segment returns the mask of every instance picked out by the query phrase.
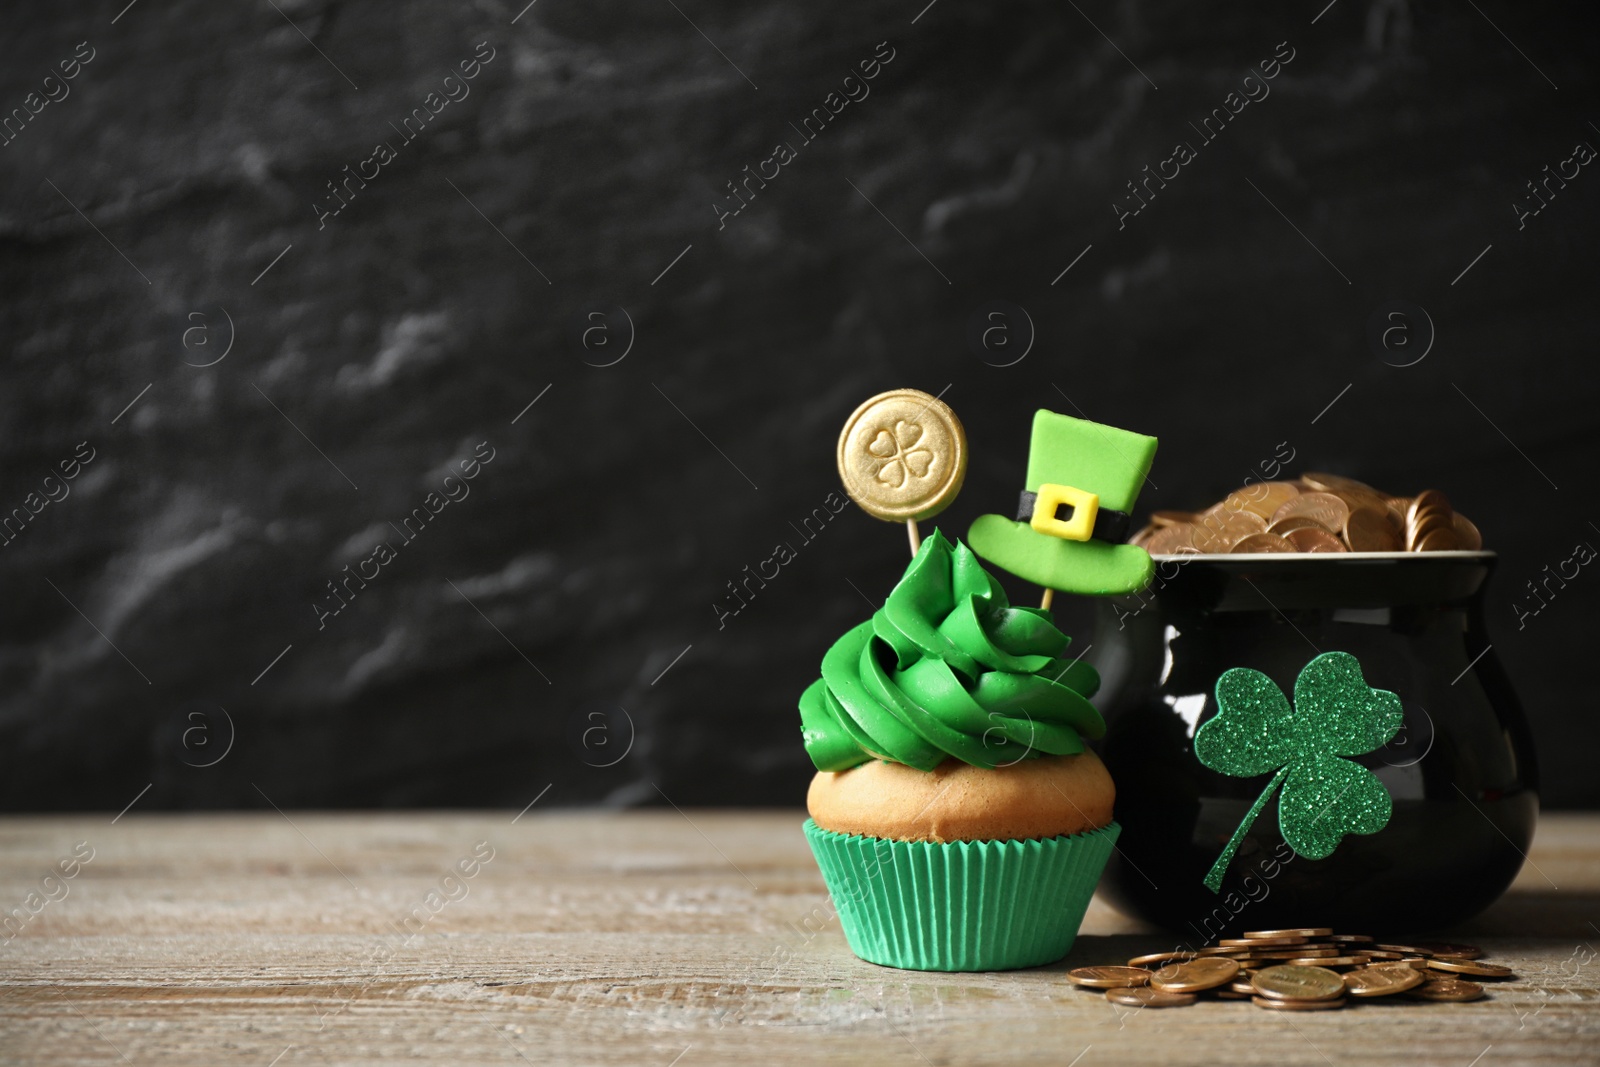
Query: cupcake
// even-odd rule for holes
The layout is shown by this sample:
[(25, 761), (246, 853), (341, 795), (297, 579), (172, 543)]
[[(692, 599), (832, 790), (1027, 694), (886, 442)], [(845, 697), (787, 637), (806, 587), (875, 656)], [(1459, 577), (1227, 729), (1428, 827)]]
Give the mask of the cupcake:
[(1052, 963), (1067, 954), (1119, 831), (1112, 814), (1115, 791), (1109, 774), (1083, 740), (1101, 737), (1105, 724), (1088, 699), (1099, 683), (1093, 667), (1065, 655), (1069, 643), (1044, 608), (1014, 607), (971, 549), (936, 532), (925, 540), (880, 611), (839, 638), (823, 658), (821, 675), (800, 698), (804, 745), (818, 770), (809, 788), (806, 832), (853, 952), (872, 963), (921, 970), (966, 971), (1008, 969)]

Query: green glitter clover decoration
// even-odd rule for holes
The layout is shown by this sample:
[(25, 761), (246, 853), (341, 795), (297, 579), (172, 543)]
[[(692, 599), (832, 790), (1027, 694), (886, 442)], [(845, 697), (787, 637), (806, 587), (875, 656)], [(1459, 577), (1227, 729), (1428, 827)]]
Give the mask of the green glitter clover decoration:
[(1388, 825), (1393, 801), (1382, 782), (1368, 769), (1341, 757), (1363, 755), (1382, 747), (1394, 737), (1402, 722), (1401, 700), (1394, 693), (1367, 686), (1355, 656), (1337, 650), (1317, 655), (1301, 670), (1295, 682), (1293, 708), (1269, 676), (1249, 668), (1230, 668), (1216, 683), (1217, 714), (1197, 729), (1193, 748), (1202, 765), (1230, 776), (1251, 777), (1278, 770), (1247, 814), (1203, 882), (1211, 891), (1219, 893), (1223, 874), (1253, 822), (1280, 784), (1279, 823), (1282, 836), (1299, 855), (1318, 860), (1330, 855), (1346, 833), (1373, 834)]

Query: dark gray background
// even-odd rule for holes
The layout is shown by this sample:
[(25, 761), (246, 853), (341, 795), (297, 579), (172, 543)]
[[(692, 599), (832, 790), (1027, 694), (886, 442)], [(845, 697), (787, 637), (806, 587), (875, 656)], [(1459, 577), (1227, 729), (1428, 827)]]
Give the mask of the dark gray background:
[[(1581, 140), (1597, 146), (1594, 29), (1576, 5), (1369, 2), (981, 4), (560, 0), (461, 3), (107, 2), (8, 12), (0, 43), (0, 103), (8, 114), (86, 39), (96, 58), (0, 152), (0, 335), (6, 347), (0, 505), (9, 512), (84, 440), (97, 458), (0, 553), (0, 804), (11, 810), (120, 808), (149, 784), (140, 807), (523, 805), (550, 786), (545, 804), (799, 804), (808, 778), (794, 703), (830, 641), (888, 589), (905, 561), (904, 533), (849, 508), (804, 545), (791, 528), (836, 489), (833, 444), (842, 419), (866, 395), (903, 384), (942, 394), (966, 422), (973, 457), (965, 493), (940, 522), (950, 534), (1014, 501), (1038, 404), (1158, 435), (1163, 443), (1140, 509), (1215, 501), (1288, 441), (1299, 469), (1344, 471), (1396, 492), (1443, 488), (1502, 555), (1488, 610), (1495, 649), (1519, 685), (1539, 743), (1549, 805), (1600, 803), (1592, 655), (1599, 576), (1585, 571), (1519, 630), (1514, 597), (1596, 530), (1594, 312), (1600, 174), (1588, 166), (1521, 230), (1512, 204)], [(319, 631), (313, 602), (483, 440), (496, 458), (355, 601)], [(1119, 229), (1111, 206), (1145, 164), (1154, 165), (1284, 40), (1295, 59), (1143, 212)], [(748, 207), (719, 230), (713, 204), (885, 39), (896, 58)], [(483, 41), (496, 58), (323, 229), (312, 205)], [(1438, 337), (1422, 363), (1394, 368), (1366, 343), (1368, 317), (1397, 298), (1426, 308)], [(966, 341), (971, 317), (992, 299), (1025, 307), (1037, 336), (1020, 364), (992, 367)], [(713, 602), (783, 539), (799, 556), (720, 631)], [(1085, 632), (1083, 605), (1064, 605), (1069, 630)]]

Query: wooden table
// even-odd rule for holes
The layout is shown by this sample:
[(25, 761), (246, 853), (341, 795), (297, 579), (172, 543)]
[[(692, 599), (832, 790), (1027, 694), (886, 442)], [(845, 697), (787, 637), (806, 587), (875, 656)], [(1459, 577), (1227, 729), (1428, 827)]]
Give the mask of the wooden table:
[[(799, 812), (544, 813), (536, 809), (513, 821), (512, 814), (121, 816), (0, 819), (0, 908), (22, 908), (11, 940), (0, 940), (0, 1058), (7, 1062), (126, 1064), (589, 1063), (692, 1067), (703, 1063), (1068, 1064), (1437, 1064), (1465, 1067), (1600, 1061), (1600, 816), (1555, 815), (1544, 818), (1529, 864), (1506, 899), (1455, 935), (1479, 944), (1522, 975), (1474, 1004), (1381, 1003), (1330, 1013), (1269, 1013), (1240, 1002), (1204, 1003), (1180, 1010), (1129, 1012), (1064, 982), (1066, 968), (1168, 947), (1171, 940), (1094, 903), (1071, 958), (1051, 968), (996, 974), (931, 974), (877, 968), (850, 955), (800, 831)], [(61, 860), (74, 877), (43, 880)]]

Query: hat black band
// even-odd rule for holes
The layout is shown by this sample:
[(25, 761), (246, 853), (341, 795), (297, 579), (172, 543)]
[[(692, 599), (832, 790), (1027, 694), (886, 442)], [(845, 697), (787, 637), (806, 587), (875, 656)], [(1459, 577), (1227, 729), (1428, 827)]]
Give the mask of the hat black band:
[[(1131, 517), (1129, 513), (1109, 509), (1102, 506), (1098, 509), (1091, 538), (1116, 544), (1125, 541), (1131, 524)], [(1020, 493), (1019, 503), (1016, 519), (1021, 522), (1027, 522), (1031, 520), (1036, 505), (1037, 493), (1025, 490)], [(1071, 509), (1071, 505), (1064, 504), (1060, 506)], [(1056, 516), (1063, 518), (1071, 518), (1067, 516)]]

